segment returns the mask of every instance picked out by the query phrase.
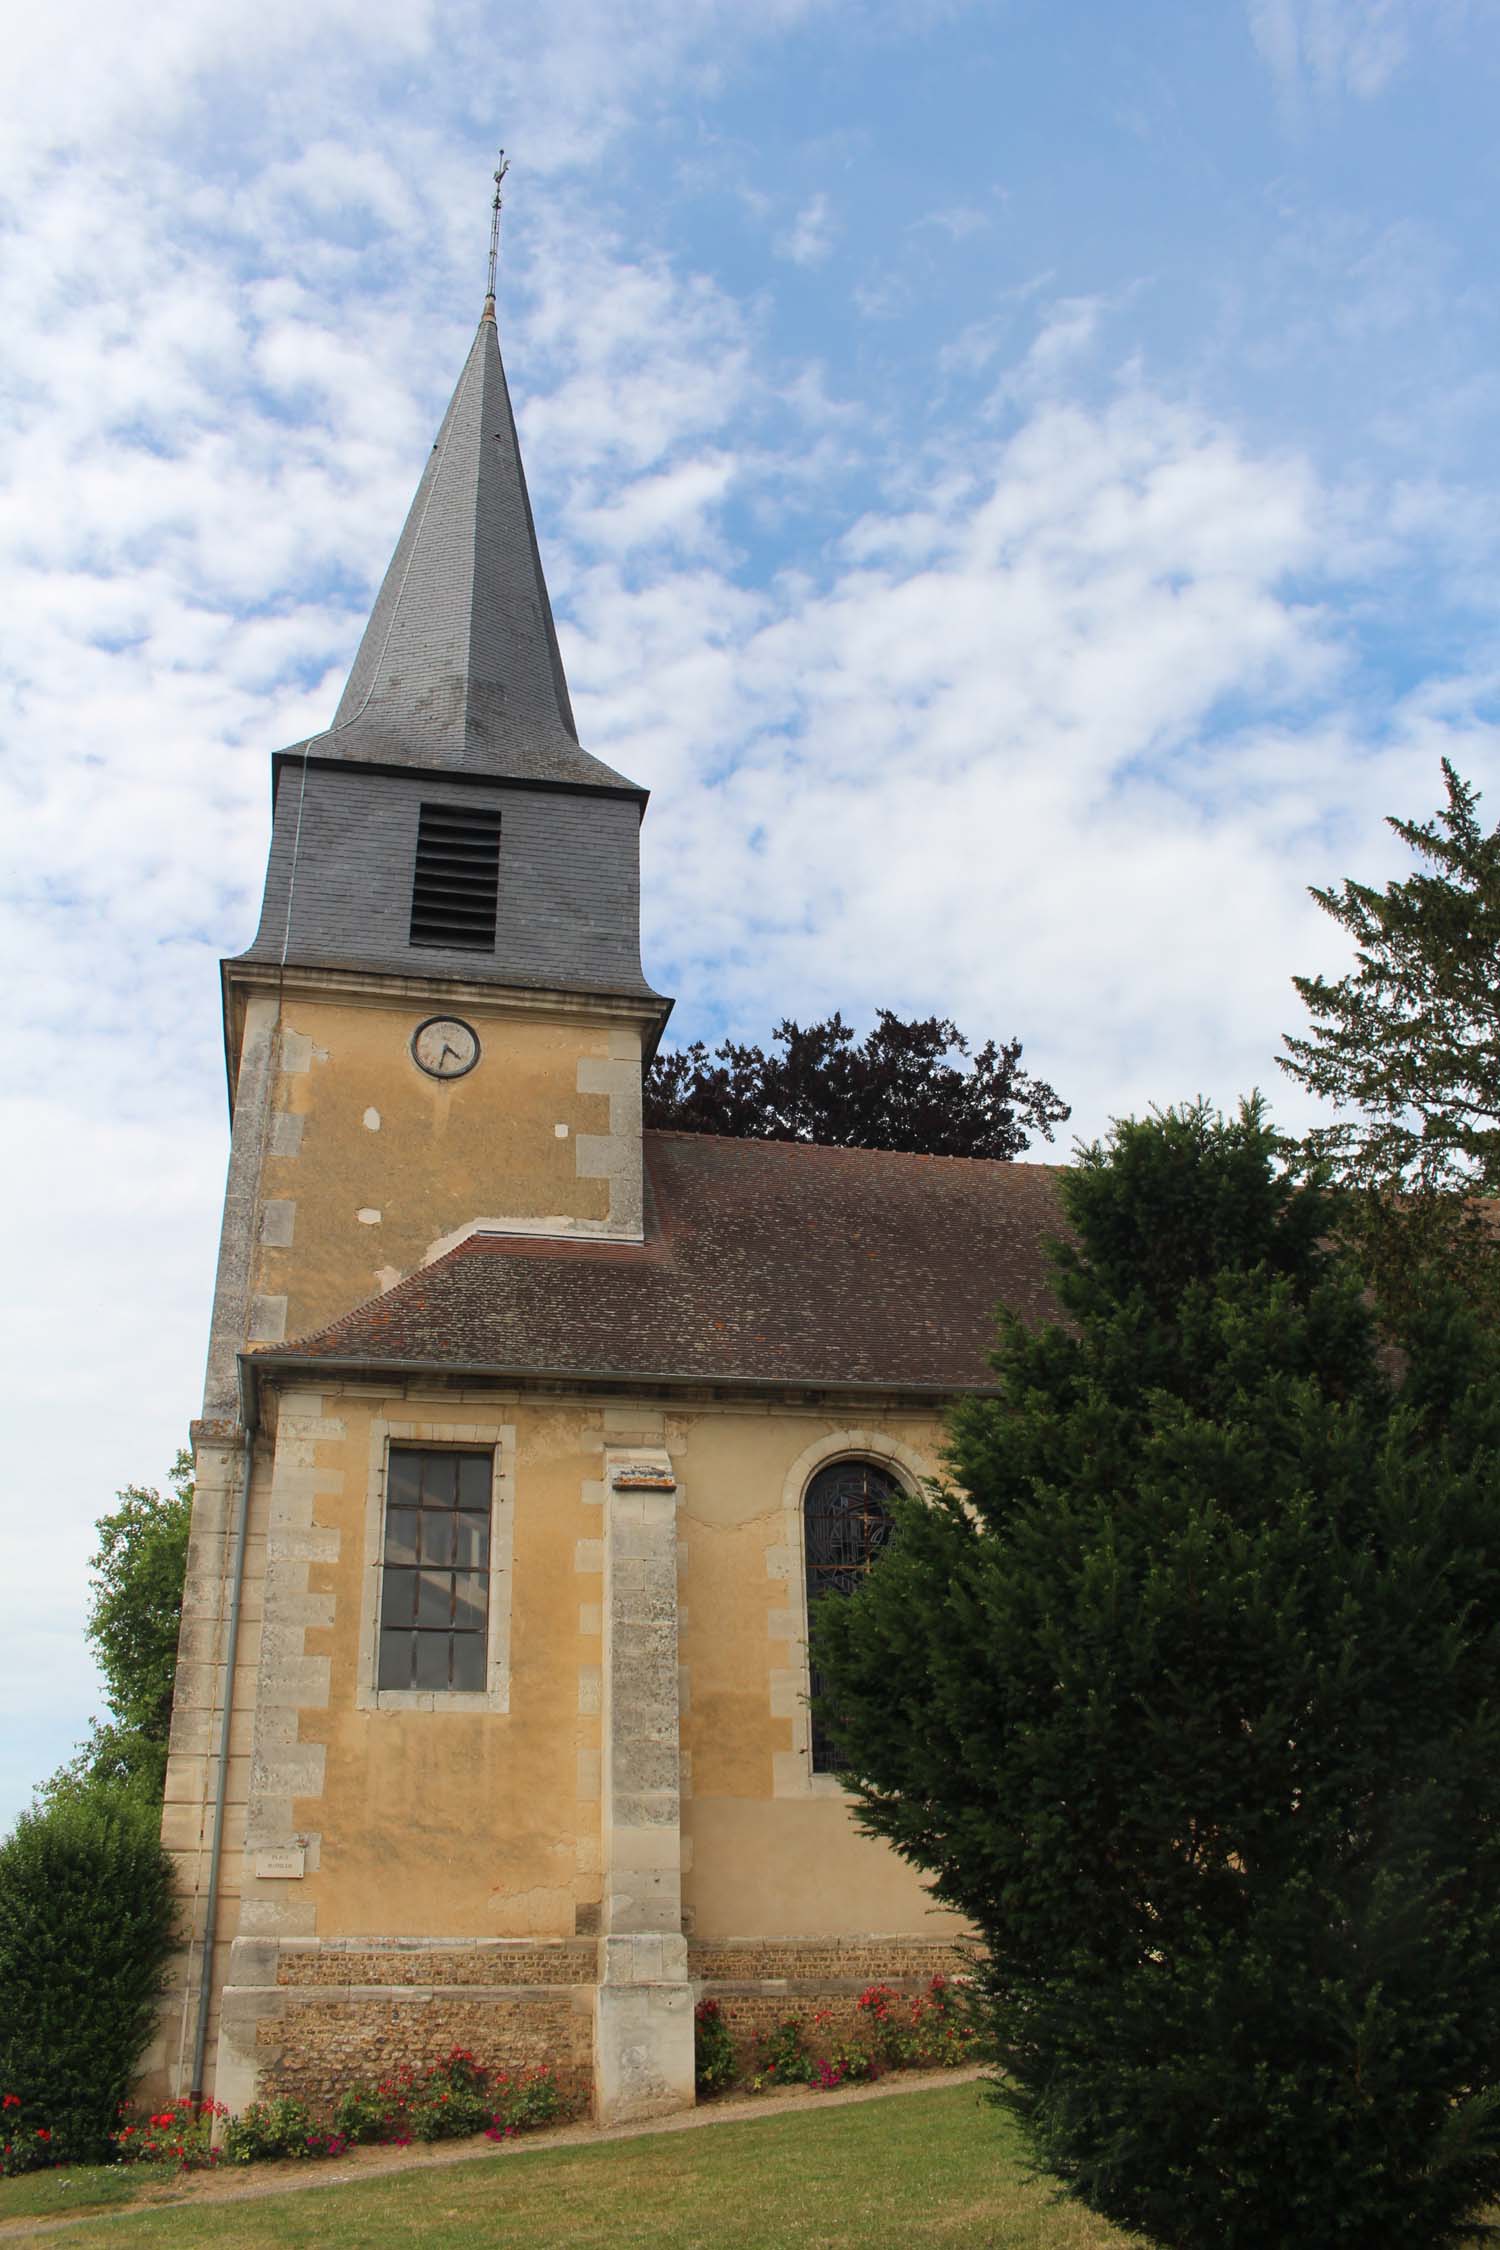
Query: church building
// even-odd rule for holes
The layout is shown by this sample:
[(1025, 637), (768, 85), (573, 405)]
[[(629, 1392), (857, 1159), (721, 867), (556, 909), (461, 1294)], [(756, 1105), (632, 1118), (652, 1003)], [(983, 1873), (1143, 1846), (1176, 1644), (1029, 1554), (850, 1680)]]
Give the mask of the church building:
[(1044, 1318), (1054, 1176), (1043, 1167), (642, 1131), (642, 1077), (672, 1007), (641, 968), (638, 840), (647, 792), (579, 746), (528, 500), (490, 296), (330, 728), (272, 758), (273, 829), (260, 929), (222, 971), (232, 1141), (203, 1413), (163, 1835), (179, 1871), (185, 1943), (147, 2070), (152, 2089), (206, 2093), (237, 2110), (259, 2093), (313, 2097), (463, 2044), (491, 2063), (548, 2064), (608, 2122), (692, 2103), (694, 2001), (715, 1994), (740, 2033), (819, 2007), (845, 2011), (872, 1980), (915, 1991), (952, 1963), (961, 1929), (886, 1846), (860, 1834), (809, 1707), (808, 1611), (857, 1583), (886, 1536), (888, 1495), (939, 1473), (945, 1407), (985, 1381), (996, 1302)]

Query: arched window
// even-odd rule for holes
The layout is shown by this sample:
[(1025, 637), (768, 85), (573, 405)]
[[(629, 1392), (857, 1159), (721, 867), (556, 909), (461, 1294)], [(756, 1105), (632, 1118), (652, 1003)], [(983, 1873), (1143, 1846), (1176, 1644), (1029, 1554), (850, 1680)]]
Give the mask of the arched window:
[[(818, 1471), (807, 1487), (804, 1504), (806, 1591), (809, 1626), (817, 1603), (828, 1596), (853, 1592), (889, 1540), (894, 1526), (887, 1501), (902, 1488), (887, 1470), (867, 1460), (842, 1459)], [(833, 1746), (814, 1709), (811, 1727), (812, 1770), (816, 1772), (835, 1771), (838, 1763)], [(823, 1689), (816, 1666), (810, 1668), (810, 1692), (815, 1701)]]

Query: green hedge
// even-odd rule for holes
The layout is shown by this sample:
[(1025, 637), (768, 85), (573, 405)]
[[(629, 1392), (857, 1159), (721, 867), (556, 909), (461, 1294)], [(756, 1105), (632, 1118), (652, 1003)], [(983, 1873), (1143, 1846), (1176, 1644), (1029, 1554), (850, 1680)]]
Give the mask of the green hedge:
[(0, 2092), (18, 2095), (25, 2119), (51, 2129), (50, 2151), (56, 2161), (104, 2161), (112, 2154), (109, 2137), (152, 2025), (173, 1936), (172, 1868), (159, 1840), (157, 1810), (120, 1799), (63, 1801), (24, 1815), (0, 1848)]

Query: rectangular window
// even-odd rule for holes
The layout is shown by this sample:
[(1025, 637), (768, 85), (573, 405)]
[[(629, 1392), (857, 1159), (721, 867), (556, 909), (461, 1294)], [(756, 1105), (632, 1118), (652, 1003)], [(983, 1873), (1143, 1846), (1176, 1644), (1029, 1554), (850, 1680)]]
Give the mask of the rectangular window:
[(380, 1689), (483, 1692), (486, 1684), (490, 1525), (494, 1454), (393, 1447), (389, 1453), (383, 1553), (378, 1679)]
[(490, 952), (496, 943), (501, 816), (499, 812), (457, 804), (420, 804), (409, 936), (410, 945)]

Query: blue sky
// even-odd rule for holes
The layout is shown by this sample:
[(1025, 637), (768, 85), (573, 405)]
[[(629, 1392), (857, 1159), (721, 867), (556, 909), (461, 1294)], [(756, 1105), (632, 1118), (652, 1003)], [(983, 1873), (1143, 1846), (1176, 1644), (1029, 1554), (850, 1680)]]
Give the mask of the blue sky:
[(326, 723), (481, 303), (494, 143), (510, 149), (501, 328), (582, 739), (654, 791), (645, 833), (645, 963), (679, 1002), (677, 1032), (761, 1035), (782, 1013), (950, 1011), (976, 1037), (1017, 1035), (1089, 1135), (1145, 1103), (1268, 1086), (1286, 1124), (1306, 1114), (1273, 1059), (1297, 1012), (1288, 977), (1344, 959), (1306, 886), (1401, 864), (1380, 816), (1435, 806), (1444, 753), (1500, 802), (1497, 618), (1497, 0), (1217, 0), (1198, 8), (1005, 0), (510, 0), (161, 0), (149, 13), (69, 0), (12, 26), (2, 59), (0, 365), (9, 434), (0, 469), (0, 849), (8, 1055), (0, 1111), (9, 1178), (0, 1820), (81, 1735), (97, 1693), (81, 1637), (92, 1522), (120, 1483), (160, 1480), (196, 1406), (226, 1144), (215, 964), (254, 929), (274, 749)]

